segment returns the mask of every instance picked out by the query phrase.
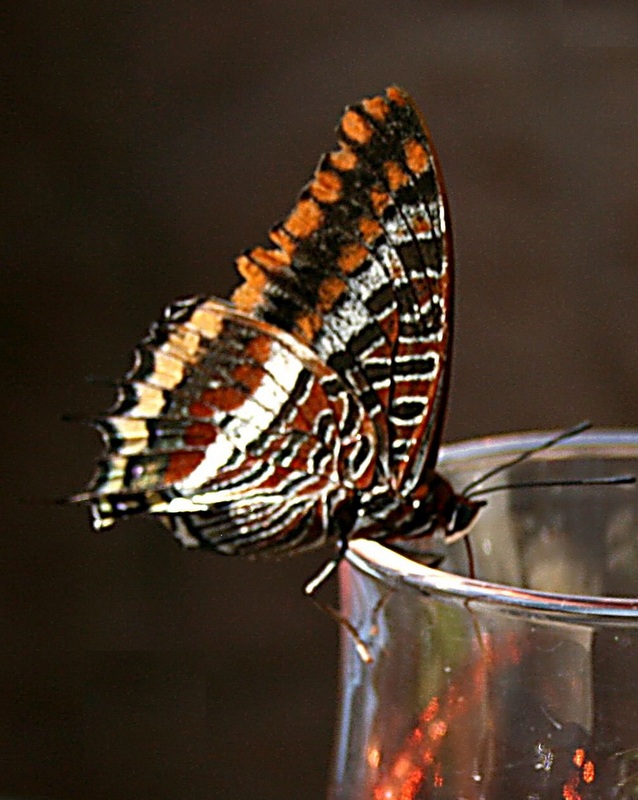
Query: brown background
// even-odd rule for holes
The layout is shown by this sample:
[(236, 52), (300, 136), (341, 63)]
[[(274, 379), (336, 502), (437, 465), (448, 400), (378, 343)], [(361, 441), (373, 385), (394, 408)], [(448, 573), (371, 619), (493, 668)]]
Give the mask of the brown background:
[(168, 300), (195, 292), (225, 295), (234, 282), (233, 255), (262, 240), (268, 227), (286, 212), (331, 136), (342, 106), (395, 81), (410, 90), (429, 120), (445, 170), (452, 206), (459, 267), (455, 364), (447, 439), (514, 429), (562, 427), (589, 416), (602, 426), (638, 423), (636, 355), (638, 350), (638, 54), (635, 4), (538, 4), (360, 0), (309, 2), (83, 2), (16, 4), (8, 19), (4, 180), (9, 203), (2, 215), (3, 473), (4, 497), (0, 543), (3, 651), (0, 658), (0, 792), (14, 797), (105, 800), (320, 799), (324, 793), (335, 710), (337, 645), (336, 627), (300, 598), (299, 587), (323, 557), (317, 553), (279, 564), (255, 564), (180, 551), (153, 521), (131, 521), (102, 536), (91, 533), (81, 510), (52, 506), (48, 500), (83, 486), (97, 451), (96, 437), (86, 428), (60, 422), (62, 412), (89, 415), (110, 403), (110, 390), (84, 381), (86, 376), (121, 376), (134, 343)]

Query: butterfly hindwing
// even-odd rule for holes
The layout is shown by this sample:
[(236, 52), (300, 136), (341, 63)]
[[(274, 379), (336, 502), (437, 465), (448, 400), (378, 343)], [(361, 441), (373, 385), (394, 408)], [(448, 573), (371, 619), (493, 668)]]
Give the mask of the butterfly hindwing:
[(358, 400), (345, 388), (341, 379), (298, 340), (215, 299), (193, 299), (170, 307), (137, 350), (135, 367), (126, 377), (117, 406), (99, 422), (109, 451), (83, 498), (92, 504), (96, 527), (106, 527), (118, 518), (140, 512), (159, 514), (186, 544), (211, 546), (223, 552), (251, 552), (306, 546), (324, 539), (330, 533), (329, 514), (347, 501), (350, 490), (367, 486), (372, 479), (376, 446), (374, 427)]

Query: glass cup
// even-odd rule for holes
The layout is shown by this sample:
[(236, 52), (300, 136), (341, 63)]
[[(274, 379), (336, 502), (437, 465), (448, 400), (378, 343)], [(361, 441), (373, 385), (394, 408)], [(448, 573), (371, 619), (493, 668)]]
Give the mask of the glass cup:
[[(368, 644), (374, 662), (363, 664), (348, 633), (342, 634), (341, 705), (329, 800), (612, 800), (638, 799), (638, 491), (634, 485), (511, 488), (488, 495), (469, 537), (476, 577), (469, 579), (466, 543), (435, 544), (443, 559), (436, 569), (422, 564), (435, 558), (431, 538), (401, 553), (372, 541), (354, 540), (340, 572), (342, 609)], [(603, 477), (638, 473), (638, 432), (586, 432), (506, 470), (491, 480), (497, 484)], [(541, 434), (496, 437), (445, 447), (439, 468), (458, 488), (547, 438)]]

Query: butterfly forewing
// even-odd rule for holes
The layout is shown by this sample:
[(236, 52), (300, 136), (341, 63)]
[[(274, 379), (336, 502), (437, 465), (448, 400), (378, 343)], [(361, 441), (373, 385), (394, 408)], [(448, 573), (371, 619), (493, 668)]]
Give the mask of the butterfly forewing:
[[(409, 97), (394, 86), (345, 110), (338, 128), (339, 147), (323, 157), (289, 215), (270, 232), (270, 245), (249, 250), (236, 261), (243, 280), (228, 305), (214, 299), (192, 299), (172, 305), (138, 348), (135, 367), (125, 378), (117, 406), (99, 422), (108, 451), (88, 492), (75, 498), (91, 503), (96, 527), (109, 526), (116, 518), (142, 512), (160, 515), (186, 545), (206, 544), (228, 554), (295, 549), (365, 528), (365, 497), (373, 509), (411, 507), (410, 494), (436, 462), (449, 375), (452, 287), (451, 241), (440, 174), (427, 131)], [(375, 510), (373, 528), (382, 529), (383, 513)]]
[(273, 248), (254, 248), (239, 259), (238, 268), (247, 281), (234, 293), (233, 302), (255, 316), (289, 331), (313, 348), (360, 399), (377, 427), (379, 439), (379, 468), (385, 470), (394, 487), (407, 493), (418, 481), (425, 465), (433, 466), (440, 437), (440, 422), (449, 368), (452, 281), (450, 236), (441, 178), (426, 130), (410, 99), (397, 88), (389, 88), (385, 94), (346, 109), (339, 126), (340, 149), (324, 156), (289, 216), (271, 232)]

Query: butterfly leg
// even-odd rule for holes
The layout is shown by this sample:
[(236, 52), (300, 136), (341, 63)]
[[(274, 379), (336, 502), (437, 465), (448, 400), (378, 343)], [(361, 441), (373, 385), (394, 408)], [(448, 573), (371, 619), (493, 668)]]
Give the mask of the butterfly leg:
[(379, 620), (381, 613), (388, 602), (396, 591), (395, 587), (389, 587), (383, 592), (373, 608), (371, 615), (371, 623), (369, 632), (370, 636), (377, 636), (379, 632)]
[(305, 595), (312, 598), (320, 587), (323, 585), (336, 570), (341, 562), (345, 558), (348, 548), (348, 542), (346, 537), (340, 537), (338, 549), (334, 557), (324, 564), (318, 572), (313, 577), (308, 580), (303, 589)]
[(373, 659), (371, 653), (353, 624), (342, 614), (333, 607), (323, 603), (315, 597), (315, 593), (336, 570), (346, 555), (348, 547), (348, 539), (344, 536), (339, 538), (339, 547), (334, 557), (324, 564), (320, 570), (306, 583), (303, 589), (305, 595), (310, 598), (317, 608), (324, 612), (345, 629), (353, 639), (357, 653), (364, 663), (371, 663)]

